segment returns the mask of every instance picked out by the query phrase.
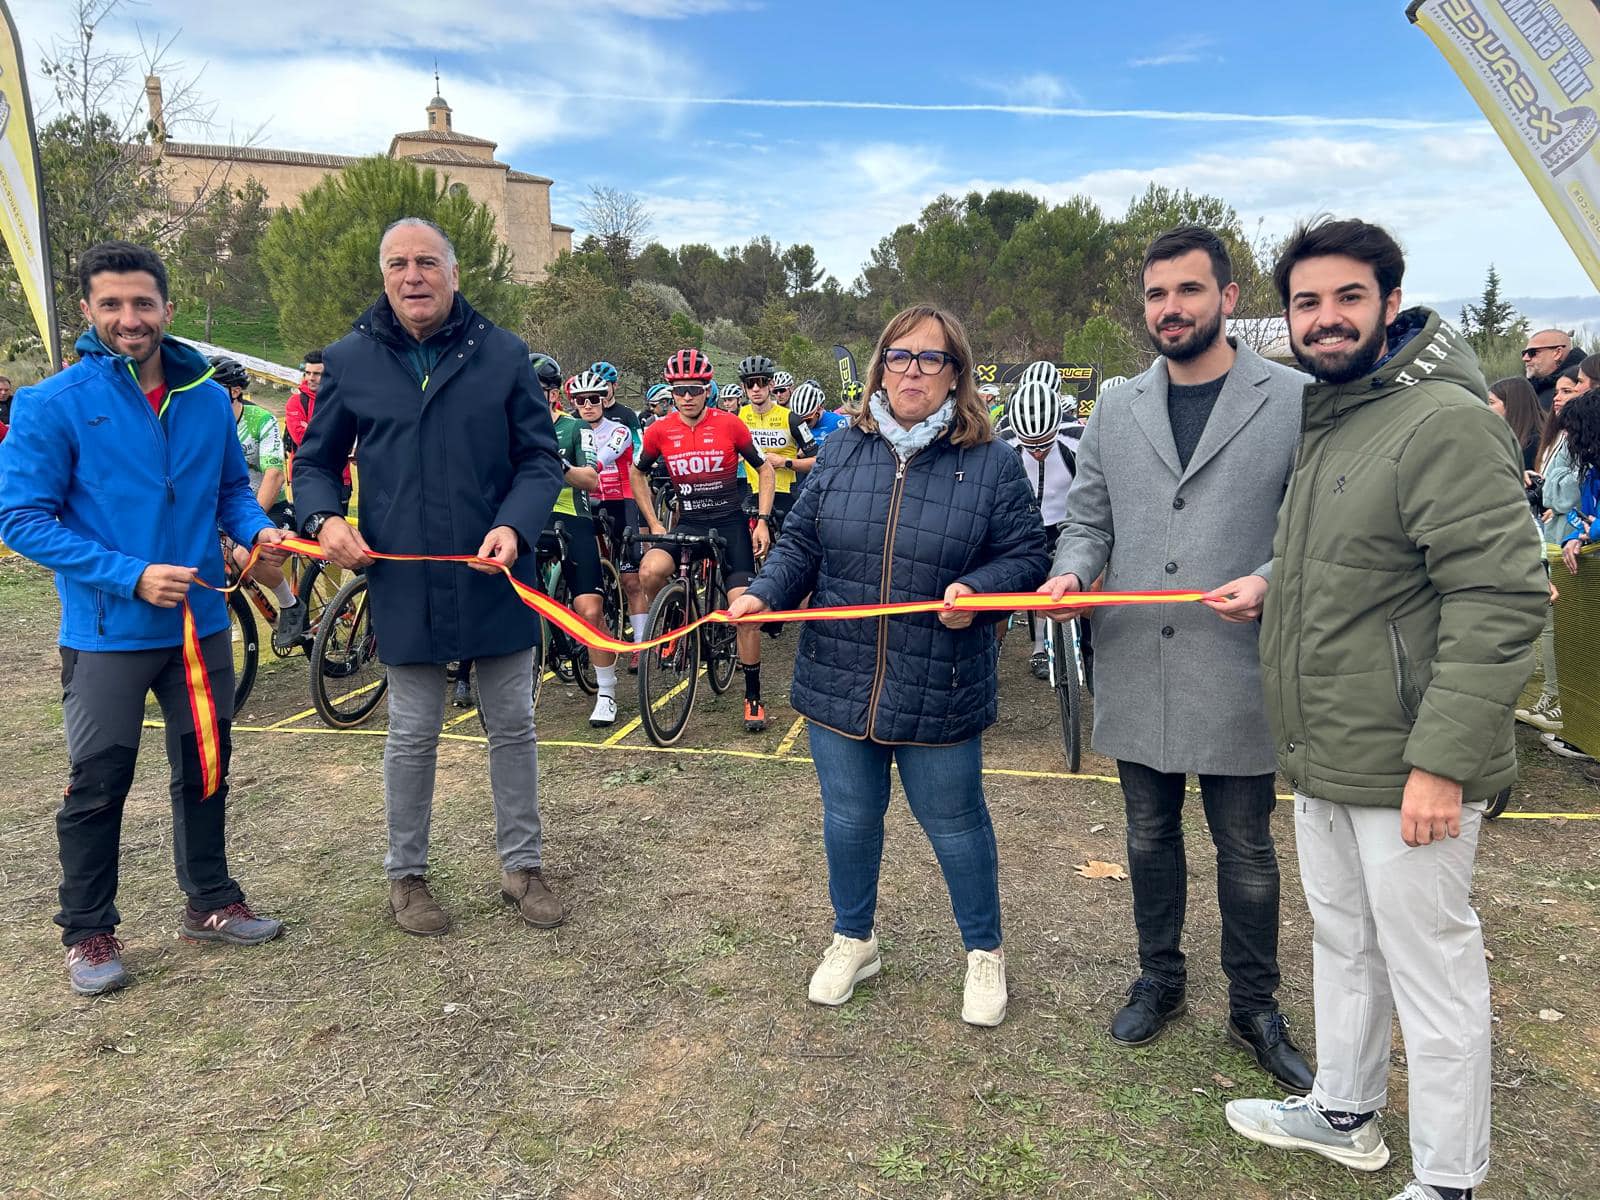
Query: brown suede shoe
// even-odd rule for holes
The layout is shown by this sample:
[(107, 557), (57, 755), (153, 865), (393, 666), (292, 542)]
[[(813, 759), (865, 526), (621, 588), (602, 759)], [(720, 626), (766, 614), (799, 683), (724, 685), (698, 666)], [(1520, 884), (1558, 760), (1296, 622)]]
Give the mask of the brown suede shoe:
[(413, 875), (390, 881), (389, 906), (399, 927), (405, 932), (419, 936), (441, 936), (450, 930), (450, 917), (434, 899), (424, 877)]
[(531, 925), (542, 928), (552, 928), (562, 924), (564, 917), (561, 901), (544, 880), (539, 867), (519, 869), (502, 873), (502, 897), (509, 903), (514, 904), (525, 921)]

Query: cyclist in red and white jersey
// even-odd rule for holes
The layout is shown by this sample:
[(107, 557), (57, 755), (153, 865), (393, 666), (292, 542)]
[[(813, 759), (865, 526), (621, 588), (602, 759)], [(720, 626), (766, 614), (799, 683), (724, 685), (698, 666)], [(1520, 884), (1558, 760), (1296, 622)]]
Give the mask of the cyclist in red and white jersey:
[(568, 393), (578, 418), (587, 424), (599, 486), (592, 494), (590, 508), (597, 514), (605, 514), (609, 519), (612, 544), (628, 607), (634, 642), (644, 637), (648, 606), (638, 576), (637, 550), (628, 548), (626, 534), (642, 527), (629, 475), (642, 439), (642, 433), (604, 415), (611, 389), (602, 376), (593, 372), (583, 372), (568, 382)]
[[(755, 574), (755, 558), (768, 550), (775, 474), (755, 445), (749, 430), (738, 417), (707, 405), (713, 369), (709, 359), (698, 350), (686, 349), (671, 355), (662, 376), (671, 388), (677, 411), (649, 425), (630, 472), (634, 499), (650, 532), (659, 533), (664, 529), (651, 504), (648, 473), (657, 461), (664, 461), (679, 494), (680, 518), (675, 532), (703, 535), (716, 531), (725, 543), (725, 581), (730, 602), (743, 593)], [(760, 692), (760, 630), (753, 625), (737, 628), (738, 655), (745, 679), (744, 725), (750, 733), (766, 729), (766, 715)], [(642, 557), (639, 574), (646, 600), (651, 602), (676, 569), (676, 555), (656, 546)], [(758, 514), (753, 529), (744, 517), (738, 485), (739, 460), (749, 462), (758, 479)]]

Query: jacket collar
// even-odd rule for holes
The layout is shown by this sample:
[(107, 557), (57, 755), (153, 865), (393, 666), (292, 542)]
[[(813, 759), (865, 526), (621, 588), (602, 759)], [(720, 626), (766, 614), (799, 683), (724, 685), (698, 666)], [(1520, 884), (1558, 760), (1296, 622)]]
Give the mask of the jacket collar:
[(442, 326), (421, 343), (417, 342), (399, 322), (386, 295), (382, 295), (354, 324), (355, 330), (402, 351), (417, 344), (447, 346), (461, 333), (467, 322), (478, 316), (459, 291), (454, 296), (450, 313)]
[(1338, 417), (1375, 400), (1402, 392), (1425, 382), (1447, 382), (1464, 388), (1481, 399), (1486, 399), (1487, 391), (1476, 355), (1463, 336), (1434, 310), (1420, 306), (1402, 311), (1386, 331), (1387, 353), (1370, 372), (1345, 384), (1311, 383), (1304, 393), (1307, 424)]
[[(211, 365), (199, 351), (169, 334), (164, 334), (158, 351), (161, 355), (164, 380), (169, 392), (178, 392), (210, 378), (212, 371)], [(94, 329), (90, 328), (80, 335), (74, 348), (82, 359), (103, 362), (110, 367), (127, 370), (137, 379), (137, 365), (130, 356), (117, 354), (104, 344)]]
[(1162, 356), (1135, 384), (1135, 392), (1130, 408), (1136, 423), (1176, 479), (1188, 480), (1228, 444), (1269, 397), (1265, 385), (1270, 378), (1270, 369), (1265, 359), (1235, 339), (1228, 338), (1236, 356), (1200, 440), (1185, 468), (1179, 461), (1167, 403), (1170, 383), (1167, 360)]

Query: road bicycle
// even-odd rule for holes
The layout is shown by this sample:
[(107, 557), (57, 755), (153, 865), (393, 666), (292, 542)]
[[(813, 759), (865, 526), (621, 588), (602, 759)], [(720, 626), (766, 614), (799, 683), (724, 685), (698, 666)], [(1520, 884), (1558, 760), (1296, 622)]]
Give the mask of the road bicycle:
[[(729, 623), (709, 623), (694, 632), (641, 652), (638, 681), (641, 723), (652, 744), (669, 747), (681, 737), (693, 707), (702, 664), (712, 692), (721, 695), (731, 686), (737, 662), (736, 629)], [(652, 639), (689, 625), (705, 614), (728, 608), (723, 539), (715, 531), (705, 534), (631, 532), (628, 540), (677, 550), (678, 571), (661, 589), (651, 605), (646, 634)]]

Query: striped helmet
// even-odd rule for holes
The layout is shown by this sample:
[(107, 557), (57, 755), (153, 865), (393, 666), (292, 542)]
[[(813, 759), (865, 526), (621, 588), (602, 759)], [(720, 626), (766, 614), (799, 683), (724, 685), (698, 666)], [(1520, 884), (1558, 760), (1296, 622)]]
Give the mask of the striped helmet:
[(1055, 390), (1041, 380), (1019, 384), (1009, 399), (1006, 412), (1011, 427), (1021, 443), (1036, 449), (1050, 444), (1056, 439), (1063, 416), (1063, 406), (1061, 398)]
[(714, 375), (714, 369), (708, 357), (697, 349), (684, 349), (676, 352), (667, 360), (662, 377), (667, 383), (687, 382), (710, 383)]
[(1018, 380), (1019, 385), (1035, 382), (1043, 382), (1054, 391), (1060, 391), (1060, 370), (1052, 363), (1041, 360), (1027, 364)]
[(777, 390), (788, 388), (793, 388), (796, 382), (792, 374), (786, 371), (779, 370), (772, 376), (772, 389)]
[(807, 380), (796, 388), (789, 398), (788, 409), (797, 417), (808, 417), (821, 410), (824, 406), (825, 396), (821, 386), (813, 380)]
[(738, 383), (727, 385), (721, 389), (721, 397), (726, 400), (740, 400), (744, 399), (744, 390)]
[(599, 374), (590, 369), (574, 375), (567, 380), (564, 389), (568, 398), (574, 398), (579, 395), (604, 395), (609, 386), (606, 380)]

